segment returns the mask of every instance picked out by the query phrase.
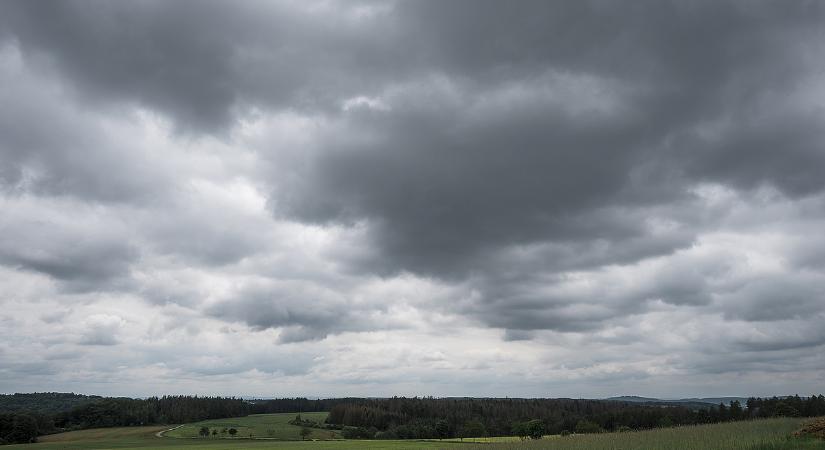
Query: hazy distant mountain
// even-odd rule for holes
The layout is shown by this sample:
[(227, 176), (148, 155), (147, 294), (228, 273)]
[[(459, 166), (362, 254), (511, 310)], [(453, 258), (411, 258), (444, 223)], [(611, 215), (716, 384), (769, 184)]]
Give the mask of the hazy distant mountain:
[(717, 397), (695, 398), (671, 399), (664, 399), (635, 396), (618, 396), (605, 399), (605, 400), (618, 401), (641, 403), (672, 403), (685, 404), (689, 403), (712, 404), (717, 405), (721, 403), (729, 404), (733, 401), (738, 401), (743, 404), (747, 401), (747, 397)]

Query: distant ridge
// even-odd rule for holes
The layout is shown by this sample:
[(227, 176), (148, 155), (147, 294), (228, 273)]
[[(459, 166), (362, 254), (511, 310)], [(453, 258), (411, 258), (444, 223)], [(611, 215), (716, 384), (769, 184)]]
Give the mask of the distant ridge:
[(607, 398), (604, 400), (640, 403), (656, 403), (679, 404), (710, 404), (717, 405), (721, 403), (729, 404), (733, 401), (738, 401), (744, 405), (748, 398), (746, 397), (716, 397), (694, 398), (670, 399), (664, 399), (636, 396), (619, 396)]

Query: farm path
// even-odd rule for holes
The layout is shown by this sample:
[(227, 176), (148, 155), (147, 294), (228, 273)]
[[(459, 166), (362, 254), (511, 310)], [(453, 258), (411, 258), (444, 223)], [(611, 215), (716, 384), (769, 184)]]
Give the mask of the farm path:
[(160, 431), (155, 434), (156, 437), (161, 438), (163, 437), (163, 434), (169, 431), (171, 431), (181, 427), (185, 425), (182, 424), (165, 430)]

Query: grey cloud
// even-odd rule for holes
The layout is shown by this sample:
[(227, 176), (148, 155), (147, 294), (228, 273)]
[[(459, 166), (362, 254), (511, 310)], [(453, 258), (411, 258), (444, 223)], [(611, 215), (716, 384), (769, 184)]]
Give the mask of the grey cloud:
[(55, 311), (50, 311), (40, 315), (41, 320), (46, 323), (58, 323), (62, 321), (71, 314), (71, 310), (57, 310)]
[(754, 280), (750, 280), (731, 293), (724, 295), (720, 295), (719, 302), (728, 317), (753, 321), (778, 321), (792, 319), (806, 318), (816, 314), (825, 312), (825, 283), (820, 276), (801, 274), (783, 274), (779, 276), (765, 276)]
[[(363, 267), (387, 275), (405, 270), (449, 280), (479, 278), (483, 303), (469, 308), (490, 325), (519, 329), (588, 330), (617, 316), (641, 312), (652, 297), (674, 304), (705, 305), (713, 300), (712, 288), (703, 285), (705, 274), (675, 272), (644, 292), (636, 292), (616, 303), (520, 294), (517, 284), (499, 284), (497, 274), (509, 268), (489, 262), (511, 247), (543, 246), (575, 254), (580, 247), (608, 248), (607, 255), (617, 261), (626, 253), (626, 262), (670, 253), (693, 244), (694, 234), (702, 229), (705, 204), (691, 201), (691, 187), (709, 181), (744, 190), (770, 183), (792, 198), (821, 191), (820, 114), (805, 116), (806, 108), (793, 102), (796, 89), (820, 71), (801, 39), (821, 35), (822, 7), (796, 5), (787, 9), (765, 4), (645, 4), (632, 8), (602, 3), (582, 3), (572, 6), (523, 4), (507, 12), (509, 20), (502, 20), (495, 6), (453, 4), (437, 8), (425, 3), (403, 3), (398, 7), (412, 24), (427, 23), (430, 33), (412, 53), (438, 75), (390, 85), (373, 92), (384, 106), (348, 111), (339, 120), (361, 140), (336, 139), (336, 135), (320, 137), (319, 151), (290, 169), (299, 171), (273, 190), (272, 206), (276, 213), (315, 223), (367, 221), (379, 253)], [(523, 277), (541, 279), (549, 272), (582, 269), (580, 254), (531, 268), (522, 266)], [(646, 218), (688, 226), (658, 242)], [(782, 109), (767, 111), (771, 100), (783, 99)], [(646, 252), (633, 249), (635, 241), (648, 247)], [(686, 141), (681, 137), (698, 133), (703, 137)], [(591, 260), (591, 269), (610, 261)], [(610, 207), (615, 215), (600, 215)], [(617, 220), (623, 214), (636, 220)]]
[[(508, 244), (567, 241), (572, 238), (617, 240), (644, 230), (588, 229), (579, 218), (592, 209), (611, 204), (632, 208), (679, 198), (680, 185), (709, 176), (724, 183), (765, 180), (794, 191), (816, 189), (810, 146), (816, 135), (795, 146), (802, 149), (781, 160), (787, 167), (776, 168), (773, 157), (751, 159), (753, 142), (770, 154), (761, 129), (737, 123), (727, 139), (743, 144), (701, 142), (698, 150), (661, 151), (676, 136), (694, 131), (701, 116), (732, 116), (735, 124), (760, 100), (759, 91), (786, 89), (796, 81), (793, 74), (776, 70), (777, 62), (811, 71), (794, 37), (814, 36), (822, 8), (813, 5), (725, 4), (698, 3), (690, 6), (653, 2), (628, 8), (599, 2), (559, 5), (525, 2), (508, 10), (504, 21), (496, 3), (399, 2), (377, 19), (364, 19), (359, 28), (344, 20), (334, 27), (320, 27), (322, 17), (274, 6), (269, 11), (269, 24), (246, 3), (227, 12), (220, 3), (111, 5), (83, 15), (90, 3), (53, 4), (10, 3), (7, 25), (24, 48), (49, 53), (68, 77), (103, 97), (128, 97), (168, 113), (184, 126), (209, 129), (231, 121), (231, 108), (239, 99), (265, 107), (290, 108), (321, 100), (329, 107), (355, 94), (381, 95), (404, 83), (424, 81), (424, 91), (393, 99), (390, 111), (347, 119), (347, 127), (374, 136), (372, 143), (350, 147), (327, 143), (306, 170), (293, 175), (298, 185), (279, 184), (272, 205), (292, 217), (315, 222), (368, 219), (375, 224), (374, 239), (393, 268), (427, 273), (466, 272), (487, 248), (494, 251)], [(458, 99), (443, 101), (441, 92), (427, 92), (427, 76), (443, 74), (459, 92)], [(588, 95), (616, 102), (616, 111), (587, 110), (570, 115)], [(727, 171), (719, 158), (748, 161), (749, 168)], [(306, 55), (334, 55), (342, 44), (349, 57), (310, 59)], [(787, 144), (783, 136), (811, 136), (797, 128), (772, 140)], [(786, 182), (796, 169), (808, 171), (797, 184)], [(541, 79), (546, 72), (562, 74), (568, 82)], [(681, 178), (664, 180), (656, 176), (664, 170)], [(383, 46), (369, 43), (375, 33), (382, 33)], [(638, 198), (639, 184), (647, 196), (656, 191), (658, 198)], [(541, 98), (546, 91), (566, 103)], [(521, 89), (525, 95), (508, 98), (506, 94)], [(272, 74), (268, 83), (260, 82), (260, 74)], [(649, 172), (637, 170), (643, 164), (654, 164)], [(335, 6), (332, 10), (343, 15), (348, 8)], [(288, 26), (292, 19), (307, 27)], [(298, 47), (286, 51), (282, 41)], [(765, 76), (744, 76), (762, 70)]]
[(95, 329), (84, 335), (79, 342), (81, 345), (100, 346), (107, 346), (116, 345), (118, 341), (115, 335), (108, 330), (102, 329)]
[(24, 362), (12, 363), (8, 365), (4, 364), (4, 368), (0, 369), (0, 373), (4, 373), (10, 379), (14, 377), (49, 376), (59, 373), (59, 368), (54, 364), (48, 361), (32, 361), (28, 362)]
[(263, 239), (267, 230), (254, 223), (230, 216), (224, 211), (203, 205), (194, 206), (191, 199), (185, 198), (168, 207), (177, 213), (164, 217), (146, 217), (145, 231), (150, 244), (156, 252), (187, 261), (192, 261), (205, 265), (223, 265), (235, 263), (242, 259), (267, 250)]
[(750, 343), (746, 346), (747, 352), (735, 352), (727, 351), (716, 354), (710, 354), (700, 355), (675, 366), (683, 367), (693, 374), (719, 374), (735, 372), (741, 375), (749, 372), (776, 373), (783, 373), (806, 370), (820, 372), (824, 369), (821, 359), (816, 357), (816, 347), (809, 344), (799, 345), (754, 345)]
[(228, 40), (210, 32), (232, 15), (208, 13), (215, 8), (205, 4), (201, 7), (143, 2), (126, 5), (107, 4), (99, 2), (76, 2), (70, 3), (48, 2), (36, 4), (18, 2), (4, 5), (4, 24), (27, 50), (31, 49), (51, 57), (63, 72), (94, 100), (119, 99), (134, 100), (154, 108), (170, 111), (184, 121), (211, 126), (227, 122), (234, 95), (232, 84), (224, 82), (230, 68)]
[(32, 194), (51, 196), (70, 196), (96, 202), (135, 202), (144, 203), (156, 199), (172, 180), (161, 161), (152, 161), (132, 138), (110, 123), (106, 123), (107, 115), (92, 113), (73, 104), (71, 97), (63, 92), (59, 82), (42, 75), (26, 64), (15, 44), (0, 45), (0, 82), (5, 86), (0, 91), (0, 101), (7, 106), (0, 111), (0, 157), (3, 163), (0, 169), (0, 191), (16, 195)]
[(131, 264), (139, 258), (139, 251), (121, 236), (104, 229), (84, 231), (81, 227), (94, 228), (98, 224), (92, 223), (76, 224), (37, 222), (0, 222), (0, 263), (12, 267), (44, 274), (63, 282), (63, 286), (71, 291), (83, 291), (107, 289), (129, 274)]
[(274, 345), (262, 345), (262, 349), (239, 355), (226, 355), (216, 362), (216, 358), (197, 356), (176, 361), (174, 355), (169, 355), (170, 367), (188, 374), (203, 376), (235, 375), (254, 370), (264, 373), (286, 376), (295, 376), (308, 374), (315, 364), (313, 360), (315, 356), (312, 351), (284, 350)]
[(795, 349), (808, 349), (825, 345), (825, 334), (818, 330), (811, 330), (806, 324), (802, 330), (794, 330), (790, 333), (783, 335), (779, 333), (764, 336), (759, 339), (749, 339), (736, 342), (740, 347), (750, 352), (769, 352), (785, 351)]
[(392, 324), (369, 323), (369, 318), (359, 316), (365, 312), (352, 305), (345, 293), (329, 288), (295, 280), (273, 280), (253, 283), (243, 286), (229, 298), (223, 299), (208, 308), (208, 315), (225, 320), (244, 322), (255, 329), (280, 328), (279, 342), (289, 343), (323, 339), (330, 334), (336, 334), (341, 332), (384, 328)]
[[(369, 49), (379, 50), (385, 55), (393, 55), (392, 50), (361, 31), (361, 24), (351, 10), (357, 10), (362, 4), (334, 5), (333, 11), (324, 13), (322, 8), (301, 8), (294, 4), (243, 2), (230, 5), (222, 2), (181, 2), (173, 4), (153, 0), (129, 4), (76, 1), (67, 3), (49, 2), (38, 4), (15, 2), (4, 5), (4, 31), (18, 40), (25, 50), (51, 59), (59, 71), (93, 102), (130, 101), (167, 114), (174, 119), (182, 131), (222, 134), (235, 120), (234, 113), (246, 103), (305, 108), (328, 108), (338, 100), (339, 91), (353, 89), (353, 85), (370, 85), (356, 71), (363, 65), (375, 68), (379, 63)], [(353, 16), (351, 20), (341, 20), (346, 15)], [(328, 25), (335, 18), (337, 27)], [(383, 22), (367, 21), (372, 26)]]
[(99, 314), (91, 316), (84, 321), (84, 330), (78, 343), (82, 345), (101, 346), (111, 346), (119, 343), (118, 335), (124, 323), (123, 319), (116, 316)]

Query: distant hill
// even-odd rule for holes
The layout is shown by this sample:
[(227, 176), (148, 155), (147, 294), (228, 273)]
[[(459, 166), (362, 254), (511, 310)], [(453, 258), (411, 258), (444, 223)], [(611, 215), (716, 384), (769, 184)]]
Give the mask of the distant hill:
[(92, 396), (70, 393), (46, 392), (48, 393), (28, 393), (0, 394), (0, 413), (7, 413), (24, 412), (46, 414), (51, 414), (70, 411), (75, 408), (102, 398), (98, 396)]
[(636, 396), (619, 396), (615, 397), (606, 398), (605, 400), (618, 401), (638, 403), (657, 402), (663, 401), (661, 399), (655, 398), (644, 397)]
[(605, 400), (638, 403), (671, 404), (677, 404), (681, 405), (690, 404), (708, 404), (717, 405), (721, 403), (729, 404), (733, 401), (738, 401), (744, 405), (748, 398), (744, 397), (718, 397), (696, 398), (672, 399), (664, 399), (634, 396), (618, 396), (608, 398)]
[(711, 403), (717, 405), (721, 403), (728, 405), (733, 401), (739, 401), (743, 405), (747, 402), (748, 398), (744, 397), (711, 397), (707, 398), (697, 398), (681, 399), (677, 401), (684, 402), (696, 402)]

